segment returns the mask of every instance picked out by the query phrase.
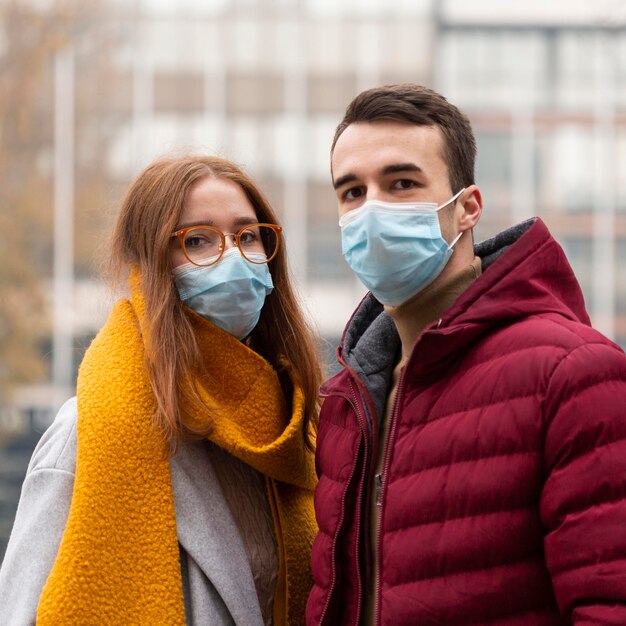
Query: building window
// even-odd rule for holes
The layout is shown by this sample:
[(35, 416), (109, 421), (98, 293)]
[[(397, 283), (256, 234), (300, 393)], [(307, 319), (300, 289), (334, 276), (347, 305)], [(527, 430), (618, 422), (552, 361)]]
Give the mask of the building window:
[(202, 112), (204, 108), (204, 78), (202, 74), (198, 74), (186, 72), (164, 72), (155, 74), (154, 81), (154, 106), (156, 112), (167, 112), (184, 114)]
[(241, 73), (228, 74), (226, 88), (228, 113), (232, 115), (244, 114), (253, 115), (264, 115), (280, 113), (284, 107), (284, 99), (283, 95), (284, 83), (282, 76), (276, 73)]
[(577, 237), (567, 236), (560, 239), (568, 259), (580, 284), (588, 303), (591, 297), (592, 283), (592, 240), (587, 237)]
[(317, 73), (309, 75), (308, 80), (307, 92), (308, 100), (308, 111), (313, 114), (326, 113), (334, 113), (339, 121), (339, 112), (344, 110), (357, 92), (356, 83), (356, 76), (352, 73), (341, 74)]
[(331, 185), (322, 183), (310, 185), (308, 191), (308, 203), (309, 209), (307, 218), (308, 222), (307, 233), (309, 245), (308, 272), (310, 280), (326, 280), (334, 282), (350, 282), (354, 280), (353, 276), (341, 253), (341, 233), (338, 224), (337, 201)]
[(621, 238), (616, 241), (616, 248), (615, 252), (616, 256), (615, 262), (615, 266), (617, 270), (615, 274), (616, 278), (616, 306), (619, 314), (626, 319), (626, 281), (620, 268), (626, 268), (626, 238)]
[(558, 205), (563, 207), (567, 210), (581, 212), (589, 212), (593, 209), (594, 195), (594, 182), (593, 163), (594, 139), (588, 127), (569, 125), (563, 125), (554, 129), (553, 136), (553, 143), (552, 166), (554, 173), (554, 191)]
[(509, 132), (500, 132), (476, 129), (477, 151), (476, 176), (477, 183), (481, 188), (487, 204), (491, 205), (495, 204), (506, 206), (510, 199), (512, 187), (512, 164), (511, 159), (512, 155), (511, 138)]
[(616, 144), (615, 148), (616, 152), (615, 159), (612, 165), (616, 180), (613, 192), (616, 194), (616, 208), (618, 212), (626, 213), (626, 127), (622, 126), (616, 134)]
[(498, 32), (486, 32), (478, 30), (470, 32), (453, 31), (445, 36), (442, 51), (443, 68), (450, 68), (444, 78), (445, 93), (454, 101), (464, 106), (479, 106), (483, 108), (512, 107), (530, 107), (544, 100), (547, 83), (546, 42), (540, 33), (515, 32), (509, 29)]

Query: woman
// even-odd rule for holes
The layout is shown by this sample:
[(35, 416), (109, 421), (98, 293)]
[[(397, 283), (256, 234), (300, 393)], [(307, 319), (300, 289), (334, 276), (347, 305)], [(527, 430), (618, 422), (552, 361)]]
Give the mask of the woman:
[(313, 339), (300, 311), (289, 278), (280, 227), (269, 204), (251, 180), (233, 164), (216, 156), (159, 159), (136, 178), (123, 203), (110, 245), (113, 276), (129, 276), (130, 298), (119, 301), (84, 357), (78, 376), (77, 398), (66, 403), (34, 452), (26, 477), (12, 535), (0, 575), (0, 621), (3, 625), (42, 624), (301, 624), (310, 583), (309, 550), (316, 530), (311, 498), (315, 482), (312, 444), (320, 376)]

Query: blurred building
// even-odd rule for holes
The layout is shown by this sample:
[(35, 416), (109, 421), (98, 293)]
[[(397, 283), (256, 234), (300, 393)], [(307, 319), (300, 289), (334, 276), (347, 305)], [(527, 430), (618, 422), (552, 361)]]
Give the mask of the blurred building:
[(364, 291), (350, 273), (341, 256), (335, 197), (329, 180), (329, 150), (333, 132), (349, 100), (362, 89), (382, 83), (402, 81), (432, 82), (431, 44), (432, 28), (429, 3), (404, 0), (392, 3), (354, 1), (344, 2), (287, 0), (268, 2), (236, 0), (209, 3), (195, 2), (170, 3), (147, 1), (119, 5), (118, 19), (127, 36), (117, 55), (118, 74), (109, 94), (112, 109), (127, 116), (109, 153), (110, 170), (124, 180), (160, 153), (181, 147), (199, 148), (231, 158), (243, 165), (260, 183), (283, 218), (291, 262), (312, 313), (323, 334), (336, 336)]
[(626, 259), (626, 18), (624, 4), (615, 0), (503, 3), (492, 0), (344, 0), (214, 0), (210, 3), (193, 0), (93, 0), (93, 13), (84, 12), (51, 66), (46, 85), (50, 95), (50, 144), (36, 163), (53, 181), (59, 238), (52, 247), (59, 254), (75, 247), (78, 255), (56, 255), (49, 304), (55, 319), (55, 334), (45, 351), (56, 357), (53, 382), (71, 388), (82, 350), (104, 320), (112, 300), (95, 301), (88, 240), (102, 238), (103, 221), (83, 217), (102, 211), (89, 191), (93, 187), (116, 191), (113, 207), (135, 173), (158, 155), (184, 150), (213, 152), (237, 161), (257, 179), (282, 217), (291, 261), (306, 303), (319, 329), (332, 345), (364, 291), (341, 257), (335, 198), (329, 180), (329, 149), (333, 131), (351, 97), (365, 87), (409, 80), (434, 86), (469, 114), (479, 143), (478, 176), (486, 207), (476, 236), (479, 240), (533, 214), (542, 216), (566, 250), (581, 282), (595, 326), (626, 346), (626, 281), (619, 272)]
[(564, 247), (579, 280), (595, 327), (626, 347), (626, 278), (621, 272), (626, 266), (626, 5), (622, 2), (528, 2), (521, 4), (450, 0), (435, 4), (435, 87), (464, 109), (472, 120), (479, 146), (477, 178), (485, 201), (485, 211), (478, 235), (487, 234), (533, 215), (541, 216)]
[[(532, 215), (542, 216), (566, 250), (582, 286), (595, 326), (626, 348), (626, 280), (619, 271), (626, 266), (626, 8), (617, 0), (502, 3), (480, 0), (96, 0), (76, 4), (95, 7), (80, 14), (63, 46), (58, 47), (39, 88), (38, 106), (44, 120), (38, 134), (42, 145), (27, 163), (55, 192), (47, 208), (60, 217), (55, 244), (39, 249), (42, 276), (52, 265), (52, 250), (77, 253), (56, 256), (50, 280), (48, 307), (56, 322), (55, 336), (42, 347), (42, 355), (58, 355), (53, 383), (71, 395), (76, 369), (86, 346), (104, 320), (113, 301), (95, 279), (91, 255), (131, 178), (158, 155), (185, 150), (216, 153), (240, 163), (260, 184), (283, 219), (290, 259), (306, 304), (327, 343), (328, 362), (344, 324), (364, 292), (341, 257), (335, 198), (329, 181), (329, 149), (334, 129), (354, 94), (379, 84), (410, 81), (433, 86), (468, 113), (476, 132), (479, 150), (477, 179), (486, 207), (476, 236), (479, 240)], [(40, 386), (17, 393), (14, 400), (30, 429), (41, 431), (58, 403), (58, 391)], [(0, 553), (10, 523), (19, 482), (18, 462), (0, 454)], [(0, 423), (16, 423), (15, 410), (0, 401)], [(2, 476), (12, 467), (11, 488)], [(19, 0), (34, 7), (55, 4)]]
[[(87, 0), (60, 21), (71, 22), (64, 39), (59, 36), (38, 87), (39, 141), (24, 164), (48, 184), (30, 204), (45, 207), (56, 216), (55, 240), (37, 251), (40, 276), (54, 267), (46, 293), (55, 331), (41, 352), (54, 357), (52, 384), (70, 389), (85, 346), (103, 322), (112, 302), (94, 279), (93, 252), (110, 222), (121, 195), (136, 172), (160, 154), (188, 150), (216, 153), (237, 161), (257, 179), (283, 218), (291, 263), (308, 309), (331, 346), (364, 291), (341, 257), (335, 198), (329, 177), (329, 148), (335, 127), (350, 99), (363, 88), (386, 83), (409, 81), (432, 85), (467, 112), (476, 131), (479, 149), (477, 178), (486, 206), (477, 234), (478, 240), (531, 215), (541, 215), (565, 248), (580, 280), (595, 326), (626, 347), (626, 281), (618, 271), (626, 261), (626, 4), (615, 0), (496, 3), (486, 0), (273, 0), (132, 0)], [(55, 2), (7, 1), (0, 15), (9, 5), (30, 7), (21, 20), (33, 20), (38, 10), (54, 13)], [(7, 47), (6, 38), (0, 41), (0, 55)]]
[(479, 146), (478, 178), (487, 208), (477, 234), (481, 239), (512, 223), (536, 214), (544, 218), (566, 250), (582, 285), (596, 327), (626, 346), (626, 282), (617, 270), (626, 259), (626, 38), (624, 4), (615, 2), (532, 2), (517, 6), (494, 2), (350, 0), (340, 3), (323, 0), (217, 0), (213, 2), (139, 0), (117, 4), (108, 17), (119, 36), (109, 83), (99, 96), (97, 124), (114, 117), (117, 131), (107, 147), (109, 175), (123, 187), (135, 172), (159, 154), (186, 148), (218, 153), (242, 164), (260, 183), (283, 218), (292, 263), (308, 305), (323, 334), (336, 338), (363, 291), (341, 258), (335, 199), (329, 183), (329, 147), (334, 129), (352, 95), (365, 88), (391, 82), (412, 81), (432, 85), (467, 112), (475, 128)]

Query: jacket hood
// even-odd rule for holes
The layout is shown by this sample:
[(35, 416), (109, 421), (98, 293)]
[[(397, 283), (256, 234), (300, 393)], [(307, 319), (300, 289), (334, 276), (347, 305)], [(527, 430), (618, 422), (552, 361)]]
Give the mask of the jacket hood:
[[(533, 218), (506, 230), (475, 246), (475, 253), (482, 260), (482, 274), (444, 313), (438, 323), (429, 327), (422, 333), (420, 341), (424, 349), (417, 368), (426, 368), (451, 353), (459, 350), (495, 326), (507, 325), (530, 315), (555, 314), (590, 325), (581, 289), (561, 247), (552, 236), (541, 219)], [(368, 293), (357, 308), (347, 326), (337, 351), (338, 362), (353, 368), (362, 376), (374, 379), (374, 386), (387, 384), (390, 365), (400, 347), (400, 340), (392, 320), (372, 294)]]

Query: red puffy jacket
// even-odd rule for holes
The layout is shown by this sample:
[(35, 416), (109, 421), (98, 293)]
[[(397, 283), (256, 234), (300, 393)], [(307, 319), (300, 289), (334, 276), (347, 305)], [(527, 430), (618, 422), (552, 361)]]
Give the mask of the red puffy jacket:
[[(389, 626), (494, 624), (510, 626), (626, 624), (626, 356), (617, 346), (590, 327), (581, 291), (561, 249), (538, 218), (476, 247), (486, 269), (432, 327), (421, 335), (401, 375), (387, 441), (377, 552), (379, 567), (376, 622)], [(393, 360), (399, 341), (392, 321), (369, 294), (351, 319), (337, 354), (344, 369), (325, 385), (316, 456), (319, 481), (314, 502), (319, 528), (312, 554), (314, 585), (307, 606), (307, 624), (358, 625), (372, 561), (364, 531), (369, 526), (367, 497), (373, 477), (371, 450), (376, 448), (377, 424), (384, 407)]]

